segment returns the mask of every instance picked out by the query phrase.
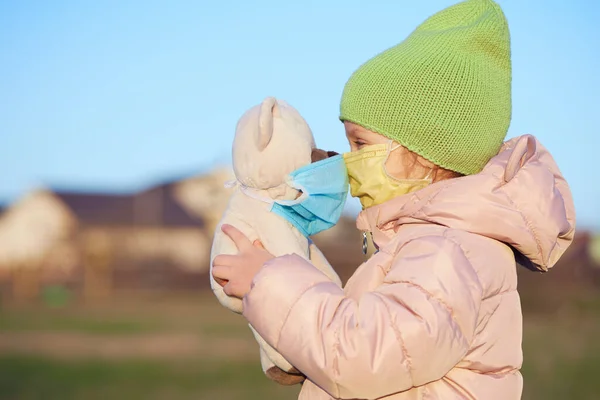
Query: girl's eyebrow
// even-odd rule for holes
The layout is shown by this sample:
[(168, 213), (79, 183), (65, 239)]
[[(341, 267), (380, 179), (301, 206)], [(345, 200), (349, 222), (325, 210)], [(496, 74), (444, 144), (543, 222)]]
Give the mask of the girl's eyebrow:
[(351, 132), (351, 133), (354, 138), (359, 139), (365, 139), (365, 133), (359, 129), (356, 129)]
[(356, 137), (361, 135), (361, 130), (356, 127), (352, 127), (347, 134), (347, 136), (351, 136)]

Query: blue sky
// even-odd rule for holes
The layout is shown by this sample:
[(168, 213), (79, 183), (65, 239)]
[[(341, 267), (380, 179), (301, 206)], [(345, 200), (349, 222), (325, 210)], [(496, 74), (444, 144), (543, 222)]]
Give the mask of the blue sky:
[[(137, 189), (161, 180), (208, 169), (216, 163), (228, 163), (236, 120), (246, 109), (271, 94), (280, 97), (298, 108), (313, 128), (319, 147), (347, 151), (342, 125), (337, 119), (340, 96), (346, 79), (365, 60), (402, 40), (429, 15), (456, 2), (452, 0), (399, 1), (395, 0), (247, 1), (47, 1), (3, 0), (0, 6), (0, 201), (10, 201), (39, 185), (118, 191)], [(514, 112), (509, 137), (531, 132), (550, 149), (573, 189), (580, 225), (600, 229), (600, 178), (597, 163), (600, 140), (596, 119), (600, 113), (600, 4), (591, 0), (500, 0), (511, 26), (513, 49), (513, 74)]]

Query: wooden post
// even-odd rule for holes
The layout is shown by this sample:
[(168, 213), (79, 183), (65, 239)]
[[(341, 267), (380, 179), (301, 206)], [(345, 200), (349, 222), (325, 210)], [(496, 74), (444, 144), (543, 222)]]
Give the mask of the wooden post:
[(0, 307), (6, 302), (10, 300), (11, 294), (11, 279), (12, 273), (10, 269), (5, 265), (0, 265)]
[(39, 297), (40, 291), (40, 269), (38, 264), (29, 264), (21, 261), (12, 271), (12, 297), (17, 302), (22, 303), (35, 301)]
[(112, 277), (111, 252), (111, 248), (108, 237), (100, 233), (93, 235), (89, 235), (84, 243), (83, 250), (84, 280), (83, 291), (84, 301), (95, 301), (105, 299), (111, 295), (113, 282)]

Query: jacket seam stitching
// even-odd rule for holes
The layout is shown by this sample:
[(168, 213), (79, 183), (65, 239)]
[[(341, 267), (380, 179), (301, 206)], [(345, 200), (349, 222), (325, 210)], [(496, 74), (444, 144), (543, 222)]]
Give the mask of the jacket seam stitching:
[(463, 255), (468, 262), (474, 274), (481, 289), (483, 296), (483, 288), (484, 288), (478, 273), (474, 266), (472, 261), (470, 257), (468, 255), (461, 243), (456, 240), (453, 238), (448, 236), (448, 231), (452, 228), (448, 228), (443, 231), (443, 237), (450, 241), (460, 249)]
[[(469, 265), (474, 274), (481, 289), (483, 295), (483, 286), (480, 278), (470, 258), (461, 244), (453, 238), (447, 236), (448, 230), (452, 229), (446, 227), (441, 235), (435, 235), (429, 234), (412, 238), (401, 244), (397, 247), (397, 252), (393, 254), (389, 252), (385, 251), (384, 252), (395, 258), (402, 249), (409, 244), (415, 241), (429, 238), (436, 239), (441, 237), (449, 241), (459, 248), (462, 254), (468, 262)], [(388, 272), (391, 270), (391, 266), (386, 272), (390, 273)]]
[(388, 305), (385, 300), (385, 296), (381, 293), (373, 292), (376, 296), (380, 298), (388, 314), (393, 329), (396, 337), (400, 345), (402, 353), (407, 363), (407, 370), (410, 380), (410, 386), (414, 388), (413, 368), (412, 361), (407, 348), (406, 347), (406, 343), (404, 339), (400, 330), (396, 324)]
[[(328, 282), (316, 282), (301, 292), (292, 303), (289, 308), (287, 313), (277, 335), (277, 339), (276, 346), (274, 346), (275, 350), (277, 351), (283, 330), (286, 325), (290, 315), (293, 309), (300, 300), (307, 292), (320, 284)], [(336, 391), (336, 397), (339, 397), (340, 392), (339, 385), (336, 379), (331, 379), (331, 381), (335, 387)], [(338, 355), (337, 352), (334, 352), (335, 355)]]
[(339, 359), (341, 343), (339, 333), (340, 331), (339, 326), (335, 331), (334, 335), (335, 339), (333, 348), (334, 362), (332, 366), (333, 370), (336, 375), (336, 379), (332, 379), (332, 382), (335, 388), (337, 397), (341, 396), (340, 395), (340, 388), (338, 382), (340, 374), (339, 369)]
[(518, 292), (517, 289), (506, 289), (508, 290), (501, 291), (497, 293), (489, 295), (490, 296), (484, 297), (483, 296), (482, 301), (485, 301), (493, 299), (496, 297), (501, 296), (515, 292)]
[[(458, 247), (461, 251), (463, 255), (470, 265), (471, 269), (474, 273), (478, 283), (482, 291), (482, 296), (484, 287), (471, 259), (468, 255), (461, 243), (455, 239), (447, 235), (448, 231), (452, 229), (452, 228), (445, 227), (441, 235), (435, 235), (429, 234), (409, 239), (398, 248), (398, 252), (405, 246), (414, 241), (429, 238), (437, 238), (442, 237), (447, 240), (451, 242)], [(481, 297), (481, 301), (488, 299), (501, 294), (516, 291), (516, 289), (508, 289), (508, 290), (492, 295), (488, 297)], [(397, 257), (397, 254), (392, 254), (386, 251), (386, 253), (393, 257)], [(385, 272), (389, 272), (390, 268)], [(466, 232), (465, 230), (460, 232)]]
[[(443, 236), (450, 241), (460, 248), (464, 256), (468, 260), (482, 290), (482, 296), (484, 287), (478, 274), (470, 258), (461, 243), (455, 239), (447, 235), (449, 229), (450, 230), (453, 228), (448, 228), (444, 231)], [(517, 291), (516, 287), (515, 288), (507, 289), (491, 295), (484, 297), (485, 296), (480, 297), (482, 302), (493, 298), (499, 296), (513, 292)]]
[(393, 282), (399, 284), (403, 284), (414, 288), (426, 295), (428, 299), (433, 299), (447, 311), (454, 322), (463, 335), (465, 337), (455, 316), (453, 308), (448, 305), (445, 301), (434, 295), (426, 289), (420, 285), (416, 284), (416, 283), (404, 280), (403, 280)]
[[(512, 199), (506, 191), (502, 186), (501, 191), (505, 196), (506, 198), (515, 209), (521, 217), (528, 228), (528, 233), (533, 239), (536, 244), (537, 249), (543, 260), (543, 255), (541, 243), (539, 241), (536, 231), (529, 220), (517, 205)], [(542, 261), (545, 262), (545, 260)]]
[[(417, 208), (413, 211), (406, 215), (411, 218), (422, 211), (422, 209), (426, 207), (436, 198), (443, 192), (450, 188), (458, 183), (453, 180), (448, 180), (438, 191), (432, 194)], [(396, 225), (395, 218), (391, 218), (390, 220), (384, 223), (376, 223), (376, 226), (379, 228), (386, 224), (393, 223)], [(419, 199), (417, 196), (417, 202), (410, 205), (411, 207), (425, 199)]]
[[(465, 259), (468, 263), (477, 280), (481, 293), (479, 297), (479, 303), (477, 306), (477, 320), (479, 319), (481, 309), (481, 305), (483, 301), (483, 297), (484, 287), (477, 271), (475, 268), (471, 259), (467, 254), (464, 248), (461, 243), (447, 235), (448, 231), (452, 228), (448, 228), (443, 231), (443, 237), (448, 240), (460, 249)], [(479, 321), (476, 321), (473, 331), (471, 334), (471, 338), (468, 343), (470, 349), (476, 337), (476, 332)], [(460, 331), (462, 332), (464, 338), (464, 332)]]
[(450, 180), (439, 190), (428, 198), (422, 205), (408, 215), (408, 217), (413, 217), (417, 214), (422, 212), (423, 208), (424, 208), (430, 205), (432, 201), (438, 197), (441, 193), (446, 191), (450, 188), (457, 184), (456, 180)]
[(475, 337), (474, 333), (472, 340), (467, 340), (466, 336), (457, 320), (452, 307), (451, 307), (441, 299), (437, 297), (432, 294), (427, 290), (421, 286), (412, 282), (403, 280), (394, 282), (394, 284), (403, 284), (407, 286), (415, 288), (427, 296), (428, 299), (432, 299), (436, 301), (439, 305), (447, 311), (450, 317), (455, 325), (463, 340), (467, 345), (464, 351), (462, 351), (461, 360), (467, 352), (472, 346), (472, 341)]
[(291, 304), (288, 310), (279, 330), (277, 334), (277, 340), (275, 348), (277, 348), (281, 339), (281, 335), (284, 328), (287, 323), (287, 322), (292, 311), (292, 310), (301, 298), (310, 290), (315, 287), (322, 282), (318, 282), (311, 285), (300, 293), (294, 300)]
[(483, 372), (468, 368), (460, 367), (456, 368), (460, 369), (474, 373), (479, 375), (488, 376), (499, 377), (503, 377), (514, 374), (520, 372), (520, 368), (516, 368), (516, 367), (510, 369), (502, 372)]

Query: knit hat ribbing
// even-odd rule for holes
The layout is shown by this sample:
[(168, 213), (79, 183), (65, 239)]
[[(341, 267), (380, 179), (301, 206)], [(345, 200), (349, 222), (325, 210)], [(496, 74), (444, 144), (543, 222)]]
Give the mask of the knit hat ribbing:
[(493, 0), (466, 0), (437, 13), (420, 25), (407, 39), (364, 63), (349, 79), (342, 94), (340, 119), (355, 123), (394, 140), (437, 165), (466, 175), (478, 173), (499, 150), (506, 135), (511, 120), (511, 70), (509, 29), (501, 8)]

